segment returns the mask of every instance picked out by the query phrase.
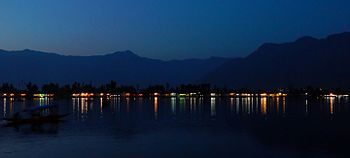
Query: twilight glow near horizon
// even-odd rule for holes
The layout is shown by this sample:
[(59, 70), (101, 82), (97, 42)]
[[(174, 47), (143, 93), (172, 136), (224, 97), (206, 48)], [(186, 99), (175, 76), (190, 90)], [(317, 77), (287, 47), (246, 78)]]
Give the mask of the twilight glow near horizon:
[(350, 31), (350, 1), (346, 0), (220, 0), (179, 0), (173, 1), (153, 0), (33, 0), (1, 0), (0, 5), (0, 49), (10, 50), (31, 49), (69, 55), (94, 55), (110, 53), (117, 51), (130, 50), (141, 56), (160, 59), (206, 58), (212, 56), (234, 57), (247, 55), (259, 47), (262, 43), (269, 42), (279, 43), (293, 41), (299, 37), (307, 35), (320, 38), (330, 34)]

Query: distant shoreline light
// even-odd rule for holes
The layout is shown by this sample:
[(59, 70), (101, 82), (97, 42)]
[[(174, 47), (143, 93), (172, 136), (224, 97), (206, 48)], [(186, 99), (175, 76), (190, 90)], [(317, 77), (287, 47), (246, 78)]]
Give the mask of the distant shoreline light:
[[(104, 97), (108, 98), (115, 97), (146, 97), (144, 96), (151, 97), (284, 97), (288, 95), (289, 94), (281, 93), (263, 93), (259, 94), (255, 93), (254, 94), (244, 93), (214, 93), (204, 94), (199, 92), (197, 93), (177, 93), (173, 92), (167, 93), (158, 93), (160, 92), (146, 94), (144, 93), (128, 93), (128, 92), (112, 94), (113, 93), (94, 93), (84, 92), (82, 93), (74, 93), (70, 95), (71, 97), (76, 98), (83, 98)], [(10, 97), (8, 98), (21, 97), (25, 97), (44, 98), (51, 98), (57, 96), (56, 94), (36, 93), (31, 96), (29, 94), (25, 93), (4, 93), (0, 96), (4, 98)]]
[[(96, 93), (85, 92), (81, 93), (74, 93), (66, 96), (69, 96), (73, 98), (103, 98), (126, 97), (181, 97), (227, 97), (231, 98), (236, 97), (236, 98), (255, 97), (263, 97), (261, 98), (270, 97), (285, 97), (290, 96), (286, 93), (232, 93), (234, 92), (226, 93), (215, 93), (213, 92), (204, 94), (199, 92), (195, 93), (174, 93), (176, 92), (162, 93), (158, 92), (152, 93), (131, 93), (127, 92), (119, 93)], [(37, 93), (33, 94), (21, 93), (0, 93), (0, 97), (3, 98), (31, 98), (29, 97), (36, 98), (51, 98), (58, 97), (60, 96), (56, 94), (46, 93)], [(325, 94), (319, 95), (320, 97), (331, 98), (337, 98), (350, 97), (350, 95), (348, 94), (340, 94), (328, 93), (330, 94)], [(300, 96), (309, 96), (307, 92), (302, 95), (297, 95)]]

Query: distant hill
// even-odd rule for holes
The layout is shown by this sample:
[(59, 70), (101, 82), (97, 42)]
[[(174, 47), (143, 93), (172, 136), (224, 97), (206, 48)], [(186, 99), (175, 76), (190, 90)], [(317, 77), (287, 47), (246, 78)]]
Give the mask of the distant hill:
[(276, 44), (268, 43), (263, 45), (247, 57), (238, 59), (234, 59), (220, 66), (215, 70), (207, 75), (202, 81), (205, 82), (210, 82), (217, 85), (241, 88), (266, 88), (287, 87), (291, 86), (296, 87), (314, 86), (315, 87), (350, 88), (350, 32), (332, 35), (331, 35), (323, 39), (318, 39), (310, 37), (304, 37), (290, 43)]
[(75, 82), (75, 81), (95, 84), (106, 83), (113, 80), (120, 84), (136, 85), (163, 84), (168, 83), (172, 84), (189, 83), (193, 83), (199, 79), (203, 75), (208, 73), (231, 59), (225, 58), (214, 57), (207, 59), (199, 59), (177, 60), (165, 61), (141, 57), (130, 51), (117, 52), (105, 55), (87, 56), (65, 56), (56, 54), (37, 51), (27, 49), (20, 51), (10, 51), (0, 50), (0, 63), (1, 73), (0, 82), (8, 82), (20, 85), (29, 82), (40, 84), (49, 82), (53, 82), (62, 84)]
[(106, 83), (113, 79), (121, 84), (145, 86), (153, 84), (163, 84), (167, 83), (175, 85), (177, 84), (198, 83), (211, 83), (218, 86), (224, 86), (238, 88), (257, 88), (300, 87), (304, 87), (309, 86), (331, 88), (350, 88), (350, 32), (331, 35), (323, 39), (318, 39), (310, 37), (303, 37), (293, 42), (280, 44), (267, 43), (263, 45), (250, 55), (244, 58), (234, 58), (236, 59), (214, 57), (207, 59), (198, 59), (174, 60), (166, 61), (141, 57), (130, 51), (123, 51), (105, 55), (85, 56), (68, 56), (31, 50), (11, 51), (0, 50), (0, 66), (1, 70), (0, 83), (5, 82), (13, 83), (17, 86), (29, 82), (40, 84), (49, 82), (53, 82), (62, 84), (75, 82), (75, 81), (95, 84)]

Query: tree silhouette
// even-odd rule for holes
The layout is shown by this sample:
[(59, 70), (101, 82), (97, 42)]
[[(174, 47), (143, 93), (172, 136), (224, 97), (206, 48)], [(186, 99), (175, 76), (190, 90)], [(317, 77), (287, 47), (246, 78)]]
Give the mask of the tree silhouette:
[(7, 83), (3, 83), (0, 87), (0, 92), (3, 93), (7, 93), (11, 92), (12, 93), (17, 92), (17, 89), (11, 84)]
[(110, 81), (110, 83), (108, 84), (106, 84), (105, 89), (106, 87), (106, 92), (110, 93), (114, 93), (116, 91), (117, 87), (117, 83), (114, 81)]
[(46, 93), (55, 94), (56, 97), (70, 97), (74, 93), (103, 93), (118, 94), (129, 93), (133, 94), (142, 93), (146, 96), (153, 93), (159, 93), (163, 94), (170, 93), (186, 93), (184, 94), (195, 93), (200, 94), (204, 96), (210, 96), (210, 93), (226, 94), (234, 92), (235, 93), (281, 93), (279, 92), (287, 93), (290, 95), (303, 95), (308, 94), (308, 96), (317, 97), (323, 95), (332, 93), (337, 94), (350, 94), (350, 91), (347, 89), (331, 89), (315, 88), (310, 86), (305, 88), (296, 88), (290, 87), (289, 89), (285, 89), (265, 90), (261, 89), (257, 90), (253, 90), (245, 88), (237, 89), (230, 89), (226, 87), (213, 87), (209, 84), (184, 84), (177, 86), (172, 87), (168, 84), (163, 85), (159, 84), (157, 85), (153, 85), (143, 88), (136, 88), (133, 86), (117, 85), (116, 81), (110, 81), (109, 83), (100, 85), (97, 87), (90, 83), (88, 84), (75, 82), (71, 85), (67, 84), (62, 86), (56, 83), (49, 83), (45, 84), (39, 89), (37, 85), (30, 82), (25, 85), (25, 89), (16, 89), (12, 84), (8, 83), (2, 83), (0, 86), (0, 93), (27, 93), (27, 97), (32, 97), (36, 93)]
[(39, 91), (38, 86), (30, 82), (26, 84), (26, 91), (30, 96), (35, 93), (38, 93)]
[(49, 93), (54, 94), (58, 93), (59, 89), (59, 85), (54, 83), (50, 83), (48, 84), (44, 84), (41, 89), (42, 89), (42, 92), (45, 93)]

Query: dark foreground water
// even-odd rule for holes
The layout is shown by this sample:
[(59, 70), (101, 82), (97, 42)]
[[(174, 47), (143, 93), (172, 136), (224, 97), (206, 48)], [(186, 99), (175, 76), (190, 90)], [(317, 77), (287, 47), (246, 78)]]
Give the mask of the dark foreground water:
[(8, 99), (0, 100), (1, 117), (8, 117), (14, 112), (31, 106), (47, 104), (58, 104), (61, 113), (71, 113), (64, 121), (58, 124), (49, 124), (38, 126), (0, 127), (0, 158), (38, 158), (42, 157), (59, 158), (88, 158), (143, 157), (260, 157), (270, 158), (275, 157), (349, 157), (350, 143), (350, 104), (348, 98), (321, 98), (317, 99), (295, 98), (254, 98), (115, 98), (109, 105), (99, 99), (92, 101), (86, 101), (86, 99), (54, 100), (40, 99), (32, 101), (12, 101)]

